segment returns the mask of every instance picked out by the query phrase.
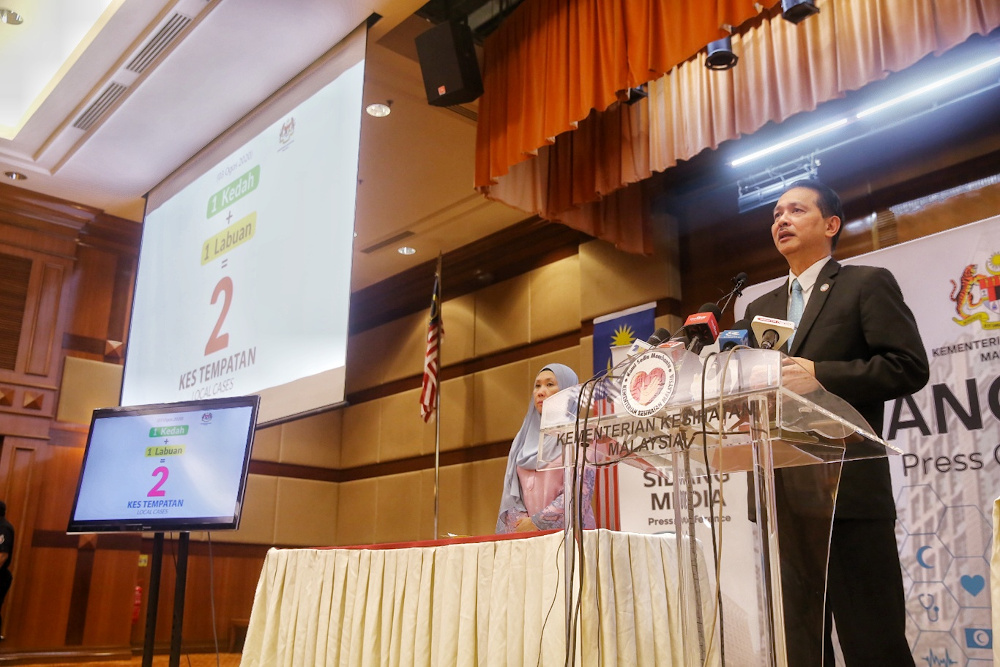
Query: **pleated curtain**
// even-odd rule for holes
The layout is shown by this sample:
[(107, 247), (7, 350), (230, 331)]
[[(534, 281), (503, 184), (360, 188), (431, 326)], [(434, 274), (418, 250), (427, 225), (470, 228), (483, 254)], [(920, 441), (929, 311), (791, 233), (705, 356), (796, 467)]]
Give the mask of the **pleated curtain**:
[[(783, 20), (776, 2), (651, 0), (526, 0), (485, 43), (484, 82), (477, 136), (476, 187), (488, 197), (601, 238), (628, 252), (650, 253), (652, 245), (642, 181), (724, 141), (754, 132), (769, 122), (778, 122), (908, 67), (929, 54), (939, 54), (1000, 25), (1000, 4), (994, 0), (819, 0), (820, 13), (797, 25)], [(731, 40), (740, 62), (734, 70), (712, 71), (704, 67), (705, 44), (728, 34), (723, 25), (737, 26)], [(648, 98), (632, 106), (623, 103), (629, 89), (648, 83)]]

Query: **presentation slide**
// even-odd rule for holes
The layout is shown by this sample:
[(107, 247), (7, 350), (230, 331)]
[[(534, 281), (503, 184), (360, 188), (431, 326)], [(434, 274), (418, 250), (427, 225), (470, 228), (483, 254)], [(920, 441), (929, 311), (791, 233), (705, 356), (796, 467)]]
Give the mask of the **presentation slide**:
[(243, 405), (222, 409), (189, 409), (185, 411), (136, 414), (130, 412), (98, 411), (93, 421), (69, 530), (86, 528), (86, 522), (100, 522), (98, 529), (127, 529), (128, 525), (189, 525), (196, 528), (199, 522), (222, 524), (235, 522), (242, 497), (241, 485), (248, 460), (254, 425), (254, 405)]
[[(160, 203), (152, 192), (144, 224), (122, 390), (123, 406), (256, 394), (262, 397), (260, 422), (267, 422), (343, 401), (353, 239), (364, 72), (363, 58), (289, 110), (267, 108), (257, 116), (273, 116), (265, 128), (214, 162)], [(293, 391), (292, 398), (275, 397), (274, 389)], [(304, 378), (306, 390), (295, 385)]]

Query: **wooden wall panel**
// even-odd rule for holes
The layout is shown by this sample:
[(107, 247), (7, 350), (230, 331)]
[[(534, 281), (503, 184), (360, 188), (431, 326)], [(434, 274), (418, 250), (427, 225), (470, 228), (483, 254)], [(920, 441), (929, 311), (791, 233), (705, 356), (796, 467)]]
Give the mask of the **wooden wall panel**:
[(27, 295), (13, 370), (0, 370), (0, 391), (3, 395), (0, 405), (0, 434), (16, 435), (43, 439), (55, 409), (58, 377), (62, 360), (53, 344), (60, 336), (60, 311), (62, 280), (69, 266), (68, 260), (48, 257), (32, 250), (0, 245), (0, 252), (31, 260), (31, 269)]
[(994, 184), (976, 191), (956, 196), (947, 200), (928, 204), (920, 210), (898, 215), (898, 234), (901, 242), (949, 229), (957, 224), (965, 224), (988, 218), (1000, 214), (1000, 184)]
[[(700, 228), (684, 235), (680, 240), (681, 268), (683, 279), (682, 318), (697, 311), (698, 307), (707, 302), (715, 302), (723, 293), (723, 288), (731, 288), (730, 278), (742, 271), (748, 273), (751, 284), (771, 279), (787, 273), (787, 265), (774, 247), (770, 236), (768, 219), (771, 214), (768, 209), (760, 209), (761, 223), (750, 228), (729, 224), (708, 228)], [(734, 322), (732, 311), (727, 309), (720, 324), (724, 329)]]
[[(40, 494), (36, 501), (38, 506), (36, 522), (36, 528), (44, 530), (62, 532), (66, 530), (78, 480), (83, 454), (83, 442), (79, 447), (49, 446), (45, 448)], [(86, 439), (86, 432), (79, 434), (82, 439)]]
[(138, 581), (138, 558), (141, 546), (141, 537), (137, 535), (116, 536), (125, 539), (126, 545), (131, 544), (132, 548), (96, 549), (90, 574), (89, 592), (85, 609), (82, 644), (88, 646), (125, 646), (129, 644), (131, 633), (131, 616), (134, 587)]
[(48, 548), (33, 545), (30, 552), (31, 574), (23, 573), (14, 583), (11, 590), (12, 599), (7, 601), (7, 614), (12, 618), (5, 649), (34, 650), (51, 650), (64, 647), (76, 559), (76, 551), (62, 548)]
[(102, 340), (107, 337), (108, 325), (116, 280), (117, 256), (97, 249), (84, 247), (79, 250), (74, 270), (67, 280), (68, 297), (75, 301), (85, 297), (88, 307), (74, 309), (70, 320), (67, 324), (67, 332), (76, 336)]
[(28, 290), (32, 269), (32, 261), (28, 258), (15, 255), (5, 252), (0, 252), (0, 371), (15, 371), (17, 364), (17, 358), (24, 318), (24, 310), (27, 305)]
[[(249, 619), (254, 595), (266, 552), (266, 547), (213, 542), (209, 559), (209, 543), (192, 541), (189, 545), (189, 553), (182, 638), (184, 648), (196, 647), (203, 650), (213, 646), (217, 634), (221, 650), (226, 650), (233, 621)], [(164, 539), (164, 551), (156, 629), (156, 645), (162, 649), (169, 647), (176, 579), (175, 561), (177, 550), (177, 539)], [(137, 627), (131, 626), (131, 642), (141, 647), (150, 591), (149, 566), (139, 568), (136, 582), (142, 589), (141, 617)], [(152, 540), (143, 540), (142, 553), (151, 559)], [(212, 612), (215, 608), (214, 627)]]
[[(53, 343), (57, 340), (59, 311), (63, 279), (67, 267), (63, 264), (48, 261), (36, 263), (37, 287), (32, 288), (33, 293), (29, 293), (29, 300), (37, 304), (33, 319), (28, 322), (28, 338), (25, 342), (26, 374), (48, 377), (54, 375), (53, 357), (59, 350)], [(55, 406), (48, 406), (48, 412), (52, 412)]]
[[(0, 457), (2, 488), (0, 498), (7, 503), (7, 518), (15, 526), (15, 539), (10, 568), (15, 581), (29, 580), (32, 575), (31, 544), (33, 529), (32, 523), (34, 503), (38, 488), (37, 467), (35, 463), (38, 457), (38, 445), (35, 441), (12, 438), (3, 438), (3, 451)], [(24, 599), (26, 592), (13, 586), (6, 602), (7, 609), (12, 609)], [(6, 627), (0, 628), (1, 634), (10, 634), (18, 622), (10, 613), (4, 615)]]

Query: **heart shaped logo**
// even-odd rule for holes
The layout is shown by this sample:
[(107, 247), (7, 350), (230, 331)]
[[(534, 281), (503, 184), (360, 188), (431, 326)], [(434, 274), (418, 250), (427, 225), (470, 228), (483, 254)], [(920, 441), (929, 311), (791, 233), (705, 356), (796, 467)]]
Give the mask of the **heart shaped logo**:
[(637, 417), (648, 417), (662, 410), (669, 402), (673, 394), (676, 378), (676, 373), (672, 357), (664, 351), (652, 349), (639, 356), (621, 378), (621, 402), (627, 413)]
[(640, 371), (634, 375), (629, 389), (632, 396), (638, 405), (648, 405), (657, 395), (665, 383), (666, 375), (662, 368), (653, 368), (650, 372)]
[(985, 578), (980, 575), (963, 575), (960, 579), (961, 586), (973, 596), (977, 596), (985, 587)]

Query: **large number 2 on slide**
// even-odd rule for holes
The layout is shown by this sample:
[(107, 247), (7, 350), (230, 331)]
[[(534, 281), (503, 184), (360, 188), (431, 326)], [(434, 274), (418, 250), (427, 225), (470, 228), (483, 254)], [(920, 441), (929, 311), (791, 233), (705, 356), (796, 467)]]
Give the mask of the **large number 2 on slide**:
[(166, 481), (169, 475), (169, 469), (165, 466), (159, 466), (153, 471), (152, 476), (160, 476), (160, 478), (147, 494), (147, 497), (160, 497), (165, 496), (165, 491), (161, 489), (161, 488)]
[(231, 277), (225, 276), (216, 284), (210, 304), (214, 305), (217, 301), (220, 293), (224, 293), (225, 297), (218, 319), (211, 335), (205, 347), (205, 356), (221, 350), (228, 346), (229, 338), (228, 333), (220, 334), (225, 319), (232, 302), (233, 290), (233, 283)]

